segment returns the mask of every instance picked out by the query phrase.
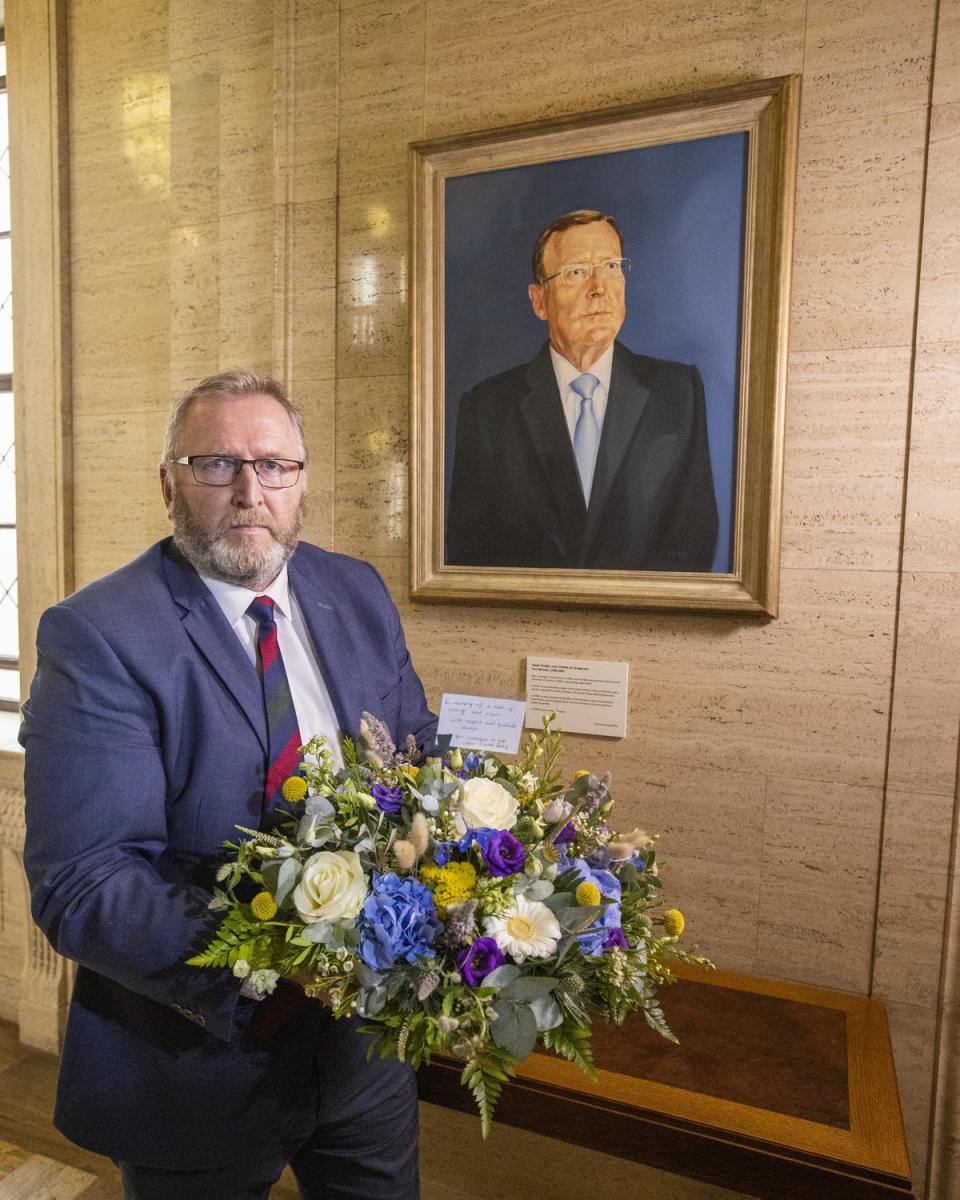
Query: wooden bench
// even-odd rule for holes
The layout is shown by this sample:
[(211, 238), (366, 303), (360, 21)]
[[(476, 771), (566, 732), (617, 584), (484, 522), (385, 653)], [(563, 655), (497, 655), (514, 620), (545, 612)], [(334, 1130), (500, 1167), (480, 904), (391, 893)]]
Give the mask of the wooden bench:
[[(681, 1045), (664, 1041), (635, 1016), (618, 1028), (595, 1026), (593, 1041), (599, 1080), (594, 1084), (573, 1065), (543, 1052), (529, 1057), (500, 1099), (495, 1120), (768, 1200), (912, 1200), (910, 1172), (885, 1010), (879, 1000), (813, 987), (677, 965), (678, 982), (661, 993), (662, 1008)], [(449, 1059), (438, 1059), (419, 1072), (420, 1097), (425, 1101), (470, 1112), (474, 1101), (459, 1082), (460, 1065)]]

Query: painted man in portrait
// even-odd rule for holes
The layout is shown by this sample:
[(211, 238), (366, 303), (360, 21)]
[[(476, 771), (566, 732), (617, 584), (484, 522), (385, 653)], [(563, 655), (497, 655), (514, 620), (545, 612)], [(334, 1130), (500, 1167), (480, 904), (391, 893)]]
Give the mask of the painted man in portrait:
[(552, 220), (535, 240), (529, 295), (534, 314), (548, 325), (548, 340), (531, 361), (482, 381), (462, 397), (458, 410), (455, 454), (446, 528), (446, 562), (452, 565), (658, 571), (710, 571), (719, 523), (708, 446), (704, 390), (697, 367), (634, 353), (616, 340), (625, 316), (625, 278), (630, 266), (616, 219), (595, 210), (578, 210)]

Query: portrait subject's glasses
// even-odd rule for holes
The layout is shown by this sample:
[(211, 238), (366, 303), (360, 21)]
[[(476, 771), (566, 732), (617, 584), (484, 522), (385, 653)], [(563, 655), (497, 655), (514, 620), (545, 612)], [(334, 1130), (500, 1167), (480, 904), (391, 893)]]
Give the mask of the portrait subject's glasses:
[(252, 466), (262, 486), (268, 488), (286, 488), (295, 485), (305, 464), (303, 461), (269, 458), (261, 458), (250, 460), (222, 455), (190, 455), (174, 459), (174, 464), (190, 466), (195, 480), (199, 483), (210, 486), (228, 486), (237, 480), (244, 465)]
[(610, 280), (620, 277), (630, 270), (631, 262), (629, 258), (620, 257), (603, 260), (593, 264), (578, 263), (566, 265), (553, 275), (546, 277), (541, 281), (543, 285), (558, 277), (563, 285), (574, 285), (579, 284), (590, 278), (596, 270), (599, 277), (606, 280)]

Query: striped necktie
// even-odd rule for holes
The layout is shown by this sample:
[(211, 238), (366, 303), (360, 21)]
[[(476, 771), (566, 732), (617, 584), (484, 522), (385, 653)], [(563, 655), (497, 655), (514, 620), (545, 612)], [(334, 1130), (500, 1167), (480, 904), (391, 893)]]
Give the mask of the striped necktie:
[(262, 826), (267, 827), (278, 818), (277, 806), (282, 800), (281, 786), (295, 770), (300, 759), (301, 735), (287, 677), (279, 647), (274, 611), (274, 601), (268, 596), (259, 596), (251, 603), (247, 611), (257, 623), (258, 668), (262, 684), (268, 732), (268, 765), (265, 782)]

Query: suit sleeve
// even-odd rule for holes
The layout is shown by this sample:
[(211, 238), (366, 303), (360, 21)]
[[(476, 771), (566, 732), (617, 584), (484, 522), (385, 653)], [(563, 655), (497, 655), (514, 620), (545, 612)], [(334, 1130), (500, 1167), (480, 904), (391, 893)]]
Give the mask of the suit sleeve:
[(690, 416), (685, 451), (679, 460), (674, 486), (674, 501), (661, 543), (665, 550), (665, 561), (651, 565), (653, 569), (707, 572), (711, 570), (718, 531), (718, 513), (709, 451), (704, 390), (700, 374), (696, 367), (690, 367), (692, 395)]
[(499, 561), (494, 547), (489, 544), (493, 508), (486, 490), (499, 475), (488, 432), (481, 417), (479, 399), (475, 392), (468, 392), (461, 399), (458, 409), (455, 451), (446, 528), (446, 562), (458, 565), (488, 565)]
[(186, 883), (164, 855), (167, 848), (166, 780), (159, 739), (159, 718), (149, 693), (114, 652), (104, 634), (75, 609), (62, 604), (44, 614), (38, 632), (38, 666), (20, 735), (25, 751), (26, 838), (24, 860), (31, 888), (33, 917), (58, 952), (134, 991), (173, 1008), (220, 1039), (231, 1039), (240, 985), (229, 972), (186, 967), (183, 961), (210, 938), (220, 919), (206, 907), (210, 896), (203, 888)]

